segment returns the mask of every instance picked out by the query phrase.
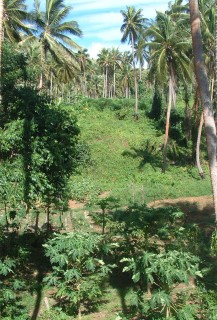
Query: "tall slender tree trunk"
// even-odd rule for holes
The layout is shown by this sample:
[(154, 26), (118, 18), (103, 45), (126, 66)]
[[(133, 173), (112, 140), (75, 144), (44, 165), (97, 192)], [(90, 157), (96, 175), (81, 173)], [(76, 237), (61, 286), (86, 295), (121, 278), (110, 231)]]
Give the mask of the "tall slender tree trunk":
[(167, 111), (166, 122), (165, 135), (164, 144), (163, 153), (163, 157), (162, 172), (165, 173), (166, 167), (166, 158), (167, 150), (168, 138), (169, 132), (170, 118), (172, 103), (172, 98), (173, 92), (172, 94), (173, 88), (173, 84), (171, 72), (170, 71), (169, 80), (169, 93), (168, 104)]
[(199, 174), (202, 179), (206, 178), (205, 177), (200, 161), (200, 150), (201, 138), (203, 125), (204, 121), (203, 114), (202, 112), (200, 122), (198, 130), (197, 140), (196, 149), (196, 162)]
[(113, 83), (113, 94), (115, 98), (116, 95), (116, 70), (115, 65), (114, 63), (114, 68)]
[(105, 83), (105, 96), (107, 99), (108, 95), (108, 67), (106, 64), (106, 68)]
[(4, 8), (3, 4), (3, 0), (0, 0), (0, 106), (2, 102), (2, 83), (1, 79), (2, 71), (2, 50), (3, 34), (3, 8)]
[[(201, 114), (200, 122), (198, 130), (197, 140), (196, 151), (196, 162), (198, 169), (199, 174), (202, 179), (205, 179), (205, 176), (201, 165), (200, 158), (200, 148), (201, 142), (202, 130), (204, 122), (203, 111)], [(214, 81), (212, 81), (214, 79), (212, 79), (210, 85), (211, 90), (211, 103), (213, 100), (213, 87)]]
[(217, 0), (215, 3), (215, 83), (214, 87), (215, 85), (215, 91), (214, 89), (215, 95), (215, 103), (217, 106)]
[(132, 49), (132, 55), (133, 65), (134, 75), (134, 79), (135, 95), (135, 115), (134, 115), (136, 120), (138, 120), (138, 91), (137, 78), (136, 69), (134, 53), (134, 42), (133, 33), (131, 33), (131, 37)]
[(106, 97), (106, 69), (105, 67), (103, 78), (104, 81), (103, 86), (103, 98)]
[(142, 78), (142, 64), (140, 62), (139, 75), (139, 79), (141, 82)]
[(45, 72), (45, 67), (46, 55), (46, 51), (44, 46), (42, 42), (41, 47), (41, 72), (40, 79), (38, 87), (38, 89), (42, 89), (44, 84)]
[(54, 72), (50, 71), (50, 98), (53, 98), (53, 73)]
[(203, 58), (203, 52), (202, 39), (200, 25), (200, 18), (198, 4), (198, 0), (189, 0), (190, 8), (191, 29), (194, 59), (196, 77), (200, 93), (201, 101), (203, 112), (207, 145), (207, 149), (209, 162), (211, 181), (212, 182), (213, 196), (215, 211), (216, 222), (217, 220), (217, 164), (216, 151), (217, 147), (216, 136), (216, 128), (215, 124), (212, 104), (210, 96), (208, 79), (207, 76)]

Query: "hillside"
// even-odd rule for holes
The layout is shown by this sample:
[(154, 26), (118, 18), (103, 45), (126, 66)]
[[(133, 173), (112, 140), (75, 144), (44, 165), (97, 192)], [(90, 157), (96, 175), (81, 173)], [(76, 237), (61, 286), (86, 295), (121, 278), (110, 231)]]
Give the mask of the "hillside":
[[(209, 195), (211, 194), (211, 188), (207, 164), (203, 161), (203, 167), (206, 174), (206, 179), (202, 180), (199, 176), (196, 166), (191, 163), (186, 163), (186, 148), (179, 148), (176, 155), (172, 154), (172, 160), (168, 161), (166, 174), (161, 174), (163, 131), (157, 130), (157, 125), (147, 117), (144, 110), (141, 111), (139, 121), (134, 121), (132, 115), (132, 109), (126, 108), (119, 110), (113, 110), (107, 107), (99, 109), (93, 106), (89, 102), (76, 111), (82, 139), (90, 148), (91, 156), (91, 165), (77, 175), (72, 178), (72, 187), (74, 191), (74, 196), (79, 200), (88, 195), (91, 196), (99, 192), (109, 192), (111, 195), (120, 198), (126, 205), (126, 201), (143, 202), (147, 202), (157, 199), (161, 199)], [(169, 149), (170, 153), (174, 152)]]

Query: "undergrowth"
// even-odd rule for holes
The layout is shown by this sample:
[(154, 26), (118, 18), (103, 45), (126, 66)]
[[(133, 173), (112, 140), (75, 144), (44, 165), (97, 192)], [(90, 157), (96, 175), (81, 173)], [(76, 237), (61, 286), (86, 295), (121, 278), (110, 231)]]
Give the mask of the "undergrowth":
[[(206, 176), (206, 180), (201, 180), (198, 174), (194, 161), (192, 161), (191, 146), (188, 147), (178, 144), (175, 140), (169, 139), (167, 167), (166, 174), (161, 174), (162, 158), (162, 148), (164, 135), (158, 124), (146, 116), (148, 112), (147, 108), (140, 111), (139, 121), (134, 121), (132, 114), (132, 110), (130, 102), (127, 108), (124, 101), (119, 102), (119, 108), (112, 100), (106, 99), (101, 106), (101, 101), (93, 100), (88, 100), (73, 107), (67, 106), (77, 115), (79, 127), (80, 127), (82, 139), (89, 147), (91, 155), (91, 164), (71, 178), (72, 196), (79, 201), (94, 197), (101, 192), (108, 191), (112, 196), (119, 197), (123, 202), (127, 199), (138, 202), (148, 202), (155, 199), (174, 198), (190, 196), (199, 196), (211, 194), (211, 188), (206, 159), (202, 158), (202, 163)], [(117, 116), (117, 112), (125, 112), (125, 117), (121, 118)]]

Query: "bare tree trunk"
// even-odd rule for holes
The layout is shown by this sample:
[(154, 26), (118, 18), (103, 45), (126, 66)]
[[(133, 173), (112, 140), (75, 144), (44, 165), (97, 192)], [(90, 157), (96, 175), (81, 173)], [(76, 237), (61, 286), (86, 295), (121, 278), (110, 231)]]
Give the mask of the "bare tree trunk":
[(106, 64), (106, 71), (105, 86), (105, 96), (107, 99), (108, 95), (108, 67)]
[(133, 68), (134, 72), (134, 79), (135, 95), (135, 112), (134, 116), (137, 121), (138, 119), (138, 91), (137, 78), (135, 62), (134, 53), (134, 41), (133, 34), (131, 34), (132, 51)]
[(50, 98), (53, 98), (53, 73), (51, 70), (50, 75)]
[(167, 152), (168, 136), (169, 132), (170, 118), (172, 103), (172, 92), (173, 88), (172, 77), (170, 73), (169, 80), (169, 95), (167, 111), (166, 123), (165, 134), (164, 146), (163, 153), (163, 159), (162, 172), (165, 173), (166, 167), (166, 156)]
[(106, 72), (104, 72), (103, 77), (103, 99), (106, 95)]
[(116, 97), (116, 69), (114, 64), (114, 68), (113, 83), (113, 96)]
[(191, 138), (191, 110), (189, 106), (189, 102), (186, 101), (185, 104), (186, 102), (185, 111), (185, 129), (186, 139), (188, 142)]
[(140, 62), (139, 75), (139, 79), (141, 82), (142, 78), (142, 64)]
[(214, 84), (215, 90), (214, 90), (215, 92), (215, 104), (217, 104), (217, 0), (215, 3), (215, 73), (214, 71), (215, 77), (215, 86)]
[(205, 177), (203, 170), (201, 166), (200, 159), (200, 149), (201, 137), (203, 125), (204, 122), (203, 113), (201, 115), (200, 122), (198, 130), (197, 142), (196, 149), (196, 162), (199, 174), (202, 179), (206, 178)]
[(203, 52), (202, 39), (200, 25), (200, 18), (198, 4), (198, 0), (189, 0), (190, 8), (191, 27), (193, 50), (195, 67), (195, 71), (200, 94), (205, 126), (206, 139), (207, 143), (207, 149), (209, 161), (210, 173), (212, 185), (213, 193), (213, 197), (215, 209), (215, 216), (217, 222), (217, 170), (216, 147), (216, 130), (213, 111), (213, 108), (210, 96), (208, 79), (205, 68), (203, 57)]
[(39, 86), (38, 84), (38, 89), (42, 89), (44, 85), (45, 71), (45, 67), (46, 55), (46, 51), (42, 43), (41, 46), (41, 72)]
[(3, 8), (4, 8), (3, 4), (3, 0), (0, 0), (0, 106), (2, 102), (2, 80), (1, 82), (2, 74), (2, 50), (3, 34)]

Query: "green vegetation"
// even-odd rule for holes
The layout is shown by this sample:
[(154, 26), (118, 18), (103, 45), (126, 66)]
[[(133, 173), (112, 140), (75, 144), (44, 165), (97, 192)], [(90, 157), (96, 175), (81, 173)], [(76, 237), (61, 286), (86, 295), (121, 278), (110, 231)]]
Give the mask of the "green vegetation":
[[(206, 177), (202, 180), (195, 165), (197, 134), (201, 110), (198, 87), (194, 80), (188, 6), (181, 0), (176, 0), (165, 13), (157, 13), (156, 21), (148, 21), (142, 14), (142, 10), (131, 7), (121, 11), (124, 19), (122, 27), (123, 41), (128, 39), (132, 47), (132, 53), (104, 48), (95, 60), (90, 59), (87, 50), (76, 45), (66, 32), (79, 37), (82, 33), (76, 21), (65, 21), (72, 8), (65, 5), (63, 0), (46, 0), (45, 13), (40, 9), (39, 1), (35, 0), (33, 12), (28, 14), (23, 0), (12, 1), (0, 1), (0, 76), (0, 318), (4, 320), (59, 320), (76, 319), (91, 320), (95, 319), (118, 320), (217, 320), (217, 234), (213, 206), (211, 199), (212, 192), (206, 147), (209, 141), (202, 135), (200, 143), (200, 160)], [(215, 101), (214, 88), (214, 1), (199, 1), (205, 49), (205, 63), (209, 79), (211, 98)], [(148, 62), (149, 68), (143, 71), (144, 59)], [(36, 30), (29, 26), (30, 21), (35, 26)], [(136, 61), (140, 63), (140, 71), (136, 65)]]
[[(174, 198), (189, 196), (194, 196), (207, 195), (211, 194), (211, 189), (206, 161), (203, 162), (204, 169), (207, 174), (205, 180), (200, 181), (196, 168), (191, 158), (191, 148), (180, 147), (175, 140), (170, 142), (169, 147), (169, 155), (171, 160), (166, 173), (163, 177), (161, 171), (163, 136), (163, 132), (158, 129), (158, 124), (149, 119), (146, 115), (151, 107), (141, 110), (142, 104), (140, 110), (140, 119), (136, 122), (132, 120), (133, 106), (133, 101), (119, 100), (111, 100), (110, 105), (98, 110), (99, 107), (108, 103), (106, 100), (85, 100), (75, 107), (82, 138), (89, 145), (91, 152), (91, 163), (79, 176), (75, 175), (72, 179), (72, 183), (73, 189), (76, 189), (75, 197), (79, 200), (88, 196), (86, 192), (93, 196), (98, 192), (103, 192), (108, 191), (111, 196), (117, 197), (123, 200), (123, 206), (126, 199), (137, 202), (149, 202), (155, 199)], [(172, 125), (171, 131), (178, 137), (184, 135), (183, 129), (179, 125), (182, 115), (180, 115), (176, 124)], [(124, 114), (124, 119), (120, 119), (119, 114)], [(183, 104), (180, 101), (180, 110)], [(148, 105), (149, 99), (145, 104)]]

